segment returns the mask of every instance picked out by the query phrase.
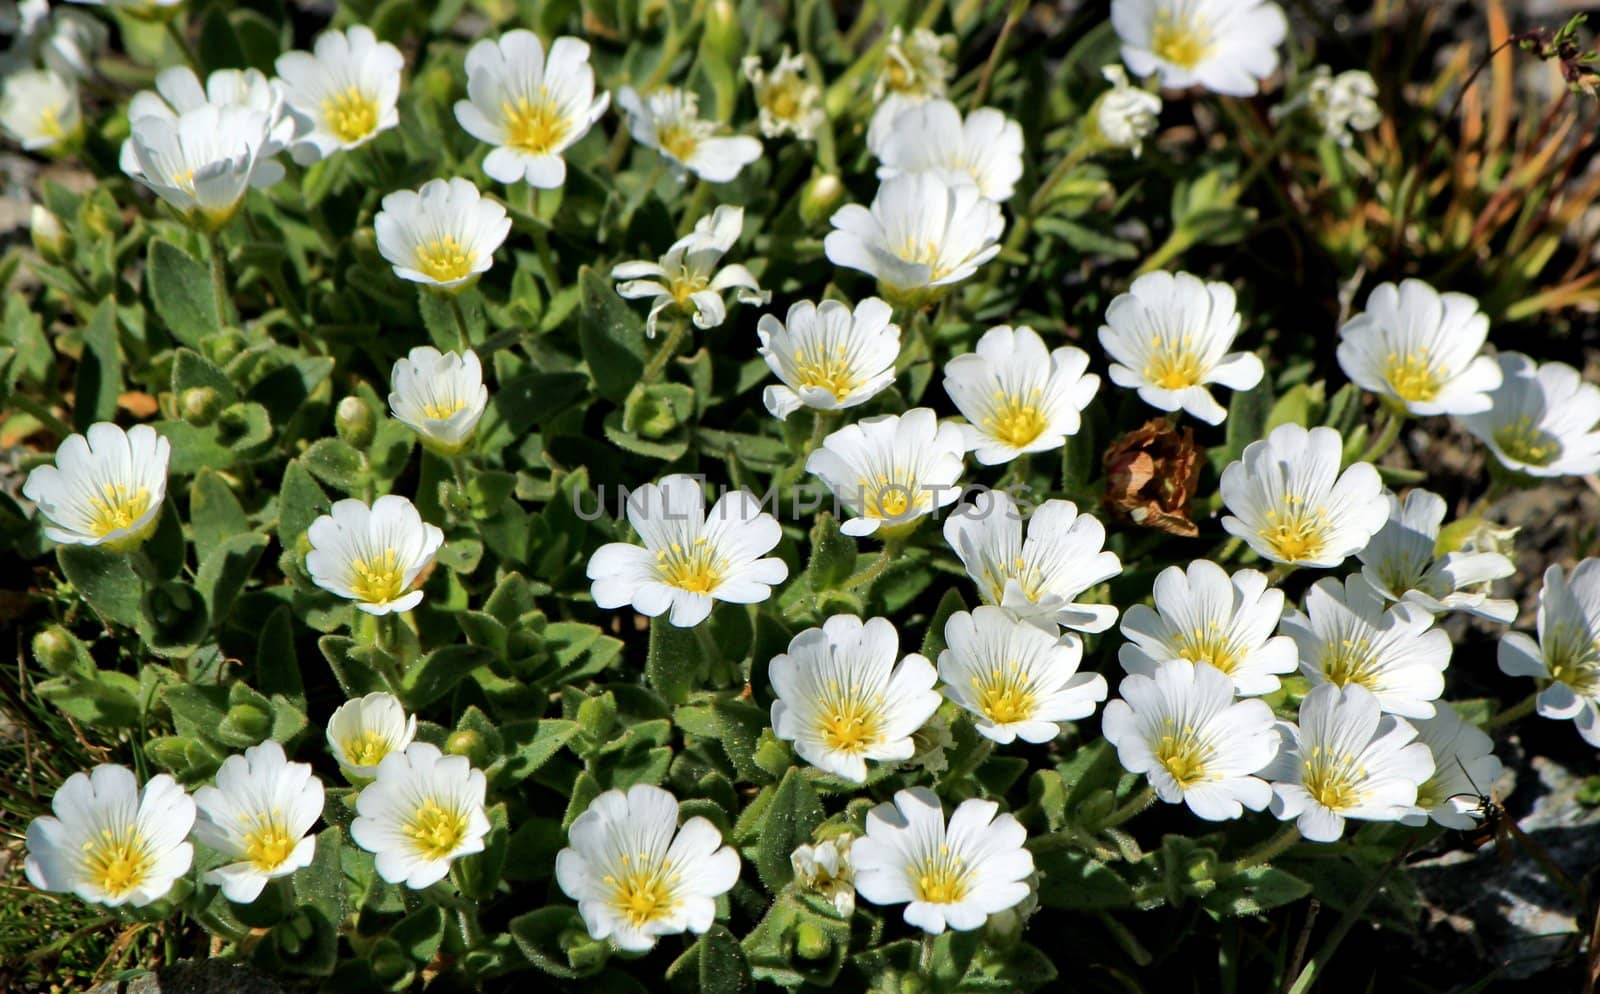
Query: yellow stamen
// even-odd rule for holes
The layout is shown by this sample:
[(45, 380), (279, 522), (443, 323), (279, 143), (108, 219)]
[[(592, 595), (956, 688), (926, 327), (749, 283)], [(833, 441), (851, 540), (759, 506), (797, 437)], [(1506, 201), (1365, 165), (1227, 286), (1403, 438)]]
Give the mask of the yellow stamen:
[(1006, 445), (1020, 449), (1036, 441), (1048, 426), (1048, 419), (1038, 403), (1042, 392), (1039, 388), (1030, 388), (1025, 396), (1021, 393), (1002, 393), (990, 415), (984, 419), (984, 425), (997, 440)]
[(1148, 359), (1143, 371), (1144, 378), (1159, 388), (1176, 391), (1199, 385), (1204, 374), (1200, 355), (1194, 348), (1193, 335), (1185, 334), (1181, 336), (1154, 335), (1151, 339)]
[(90, 881), (112, 898), (121, 898), (142, 885), (154, 868), (154, 860), (147, 850), (146, 842), (133, 825), (114, 830), (109, 827), (84, 844), (83, 867)]
[(1257, 532), (1277, 557), (1285, 562), (1306, 562), (1319, 557), (1325, 545), (1331, 522), (1326, 510), (1320, 507), (1307, 508), (1302, 497), (1288, 493), (1282, 499), (1279, 510), (1266, 511), (1268, 524)]
[(538, 101), (531, 101), (524, 96), (502, 103), (501, 110), (504, 119), (508, 146), (536, 155), (549, 154), (556, 149), (569, 130), (569, 123), (558, 105), (542, 89)]
[(376, 129), (380, 112), (376, 100), (364, 93), (359, 87), (353, 85), (340, 92), (325, 98), (322, 103), (323, 115), (329, 131), (344, 144), (349, 144), (371, 135)]
[(443, 809), (432, 797), (424, 800), (403, 830), (414, 842), (420, 855), (429, 860), (443, 859), (451, 855), (464, 841), (468, 828), (468, 819), (461, 811)]
[(390, 548), (369, 559), (356, 559), (350, 567), (353, 574), (350, 586), (357, 599), (368, 604), (382, 604), (398, 599), (404, 591), (404, 575), (399, 565), (397, 550)]
[(1406, 354), (1392, 353), (1387, 356), (1384, 377), (1399, 398), (1407, 402), (1429, 402), (1436, 398), (1442, 384), (1443, 374), (1434, 367), (1427, 348)]
[(1016, 661), (1007, 661), (1004, 665), (992, 668), (985, 674), (973, 677), (971, 681), (976, 693), (980, 711), (993, 722), (1000, 725), (1010, 724), (1031, 719), (1037, 709), (1037, 695), (1032, 677)]
[(657, 551), (657, 568), (662, 582), (693, 593), (709, 594), (723, 582), (728, 564), (704, 536), (694, 540), (688, 548), (678, 543)]
[(916, 900), (936, 904), (955, 904), (965, 899), (971, 889), (971, 872), (960, 855), (951, 852), (947, 846), (941, 845), (938, 852), (928, 854), (915, 869), (913, 885)]
[(1312, 749), (1302, 762), (1302, 779), (1305, 789), (1318, 803), (1337, 813), (1358, 806), (1363, 796), (1361, 785), (1368, 773), (1359, 764), (1359, 757), (1348, 753), (1334, 754), (1319, 746)]
[(89, 503), (92, 509), (88, 526), (94, 535), (102, 537), (116, 531), (131, 528), (146, 512), (150, 506), (149, 490), (142, 486), (135, 488), (119, 483), (106, 483), (101, 485), (101, 497), (89, 497)]
[(883, 737), (882, 722), (884, 702), (880, 696), (866, 694), (858, 685), (842, 686), (836, 681), (830, 683), (819, 702), (820, 735), (828, 749), (857, 755), (880, 743)]
[(419, 244), (415, 250), (417, 269), (435, 281), (443, 283), (459, 280), (471, 275), (477, 253), (462, 245), (453, 235), (444, 235), (438, 238)]
[(1165, 732), (1158, 742), (1155, 754), (1158, 761), (1180, 788), (1187, 788), (1208, 779), (1207, 766), (1213, 751), (1211, 746), (1195, 734), (1195, 729), (1189, 726), (1179, 729), (1173, 719), (1165, 719)]
[(1526, 414), (1515, 421), (1496, 430), (1493, 436), (1495, 443), (1506, 456), (1513, 460), (1532, 466), (1543, 466), (1551, 463), (1561, 455), (1561, 442), (1553, 435), (1541, 429)]
[(641, 853), (637, 861), (622, 857), (625, 868), (620, 876), (606, 875), (602, 881), (613, 888), (612, 907), (634, 928), (639, 928), (670, 915), (678, 904), (674, 892), (679, 876), (668, 861), (663, 860), (659, 866), (653, 864), (646, 854)]
[(1239, 661), (1239, 647), (1235, 645), (1232, 633), (1215, 621), (1208, 621), (1205, 626), (1179, 632), (1175, 639), (1181, 657), (1193, 663), (1205, 663), (1231, 676)]
[(838, 345), (830, 349), (825, 343), (809, 343), (794, 353), (796, 384), (803, 388), (818, 388), (826, 390), (839, 402), (844, 401), (856, 388), (858, 384), (846, 346)]
[(700, 139), (695, 130), (688, 122), (670, 124), (660, 129), (657, 134), (658, 145), (661, 149), (680, 162), (688, 162), (698, 147)]
[(341, 745), (349, 763), (358, 766), (376, 766), (392, 750), (388, 738), (375, 729), (366, 729), (345, 739)]
[(258, 819), (257, 827), (244, 835), (246, 857), (260, 872), (269, 873), (278, 869), (294, 851), (298, 840), (292, 837), (280, 820), (279, 812), (274, 811), (272, 815)]
[(1160, 12), (1152, 26), (1151, 51), (1162, 60), (1185, 69), (1193, 69), (1209, 55), (1212, 47), (1209, 30), (1203, 20), (1193, 13)]

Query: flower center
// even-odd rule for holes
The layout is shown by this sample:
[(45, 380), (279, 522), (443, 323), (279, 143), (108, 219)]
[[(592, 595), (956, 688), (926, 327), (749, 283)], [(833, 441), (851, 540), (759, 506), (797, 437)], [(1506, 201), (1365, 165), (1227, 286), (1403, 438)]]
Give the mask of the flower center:
[(379, 111), (376, 101), (365, 94), (359, 87), (353, 85), (340, 92), (325, 98), (322, 104), (323, 115), (329, 131), (343, 143), (348, 145), (372, 134), (377, 127)]
[(1165, 720), (1165, 732), (1158, 741), (1155, 753), (1157, 760), (1181, 788), (1187, 788), (1208, 778), (1206, 766), (1212, 751), (1195, 733), (1195, 728), (1186, 724), (1180, 732), (1173, 719), (1169, 718)]
[(1212, 46), (1206, 24), (1200, 17), (1192, 13), (1160, 12), (1152, 28), (1151, 50), (1158, 58), (1185, 69), (1192, 69), (1208, 56)]
[(1187, 632), (1180, 632), (1176, 637), (1181, 657), (1195, 664), (1206, 663), (1226, 675), (1232, 675), (1239, 662), (1239, 653), (1228, 630), (1223, 629), (1218, 622), (1211, 620), (1203, 628), (1198, 626)]
[(802, 109), (802, 99), (806, 86), (800, 78), (791, 75), (771, 84), (763, 101), (766, 110), (775, 118), (785, 121), (791, 121), (799, 116)]
[(1265, 514), (1268, 524), (1257, 532), (1278, 558), (1286, 562), (1301, 562), (1316, 558), (1324, 547), (1330, 522), (1327, 512), (1321, 508), (1307, 508), (1302, 497), (1292, 494), (1283, 495), (1280, 510), (1267, 510)]
[(709, 594), (722, 583), (727, 566), (705, 536), (697, 537), (687, 548), (677, 542), (657, 552), (657, 567), (662, 582), (692, 593)]
[(140, 886), (153, 870), (154, 860), (147, 851), (145, 841), (131, 825), (119, 831), (104, 828), (99, 836), (84, 843), (84, 867), (91, 882), (111, 897), (120, 898)]
[(1362, 798), (1361, 783), (1367, 776), (1367, 770), (1359, 764), (1359, 757), (1348, 753), (1335, 754), (1317, 745), (1303, 761), (1303, 785), (1310, 795), (1321, 805), (1335, 812), (1347, 810), (1360, 804)]
[(687, 307), (693, 294), (706, 289), (710, 283), (709, 277), (685, 265), (681, 266), (677, 275), (669, 280), (668, 288), (675, 302), (681, 307)]
[(341, 746), (349, 762), (353, 765), (368, 767), (377, 765), (390, 752), (391, 748), (388, 738), (375, 729), (366, 729), (344, 740)]
[(658, 866), (653, 864), (645, 853), (640, 853), (636, 862), (627, 855), (621, 857), (624, 868), (620, 876), (606, 875), (602, 881), (613, 888), (612, 907), (635, 929), (670, 915), (676, 905), (673, 887), (679, 876), (672, 870), (670, 862), (664, 861)]
[(862, 479), (860, 485), (863, 501), (863, 514), (868, 517), (893, 520), (907, 516), (921, 503), (922, 495), (918, 494), (914, 481), (909, 480), (903, 472), (897, 469), (893, 474), (878, 474), (875, 487), (870, 480)]
[(403, 591), (403, 572), (400, 568), (396, 550), (390, 548), (371, 558), (356, 558), (351, 566), (353, 577), (349, 585), (359, 601), (371, 604), (382, 604), (397, 599)]
[(1048, 426), (1048, 420), (1038, 403), (1042, 392), (1038, 387), (1028, 388), (1026, 396), (1021, 393), (996, 392), (995, 399), (996, 403), (990, 415), (984, 419), (984, 425), (998, 441), (1013, 448), (1021, 449), (1038, 439)]
[(880, 742), (882, 738), (881, 720), (883, 705), (882, 697), (869, 697), (857, 686), (842, 687), (836, 680), (830, 683), (820, 702), (820, 736), (828, 749), (851, 754), (860, 754)]
[(38, 132), (45, 136), (58, 139), (64, 137), (64, 130), (61, 124), (57, 107), (48, 107), (40, 111), (38, 122)]
[(451, 398), (446, 400), (436, 400), (423, 404), (421, 410), (425, 417), (434, 420), (445, 420), (462, 410), (468, 405), (464, 399)]
[(1494, 432), (1494, 441), (1506, 456), (1518, 462), (1533, 466), (1546, 466), (1561, 455), (1561, 444), (1558, 438), (1538, 427), (1526, 414), (1513, 422), (1503, 426)]
[(1325, 678), (1331, 683), (1341, 686), (1356, 684), (1374, 691), (1379, 683), (1377, 661), (1369, 640), (1363, 636), (1330, 641), (1325, 647), (1320, 668)]
[(150, 501), (148, 489), (144, 487), (135, 488), (119, 483), (104, 483), (101, 488), (101, 496), (88, 498), (91, 509), (89, 527), (93, 534), (102, 537), (117, 531), (132, 527), (149, 509)]
[(557, 103), (549, 98), (541, 89), (540, 98), (535, 102), (524, 96), (502, 103), (501, 109), (507, 133), (506, 145), (531, 154), (544, 155), (553, 151), (568, 132), (569, 124)]
[(1600, 639), (1595, 639), (1585, 630), (1572, 626), (1558, 626), (1545, 640), (1545, 654), (1551, 680), (1565, 685), (1581, 698), (1600, 698)]
[(420, 855), (429, 860), (440, 860), (448, 857), (461, 845), (467, 833), (467, 818), (459, 811), (443, 809), (433, 798), (423, 800), (403, 832), (413, 840)]
[(675, 122), (660, 129), (657, 134), (658, 146), (678, 162), (687, 163), (699, 146), (700, 137), (689, 122)]
[(1399, 398), (1407, 402), (1429, 402), (1437, 397), (1443, 377), (1442, 372), (1435, 369), (1427, 349), (1422, 349), (1408, 354), (1391, 353), (1387, 356), (1384, 377)]
[(462, 279), (471, 274), (476, 253), (462, 245), (453, 235), (445, 235), (419, 244), (416, 249), (417, 268), (431, 279), (441, 283), (451, 282)]
[(1193, 335), (1186, 334), (1177, 339), (1158, 335), (1152, 336), (1150, 353), (1143, 374), (1146, 380), (1160, 388), (1168, 390), (1182, 390), (1199, 384), (1203, 374), (1200, 357), (1193, 347)]
[(290, 836), (286, 828), (273, 817), (261, 818), (257, 827), (244, 835), (246, 858), (261, 872), (268, 873), (280, 867), (289, 857), (295, 849), (297, 840)]
[(1016, 661), (1008, 661), (1002, 666), (993, 667), (986, 675), (972, 677), (971, 682), (977, 693), (979, 707), (983, 714), (998, 726), (1029, 720), (1036, 711), (1037, 695), (1030, 675)]
[(850, 363), (848, 351), (845, 345), (836, 345), (831, 352), (825, 347), (816, 347), (810, 350), (800, 349), (794, 353), (796, 384), (803, 388), (818, 388), (826, 390), (839, 402), (843, 402), (856, 387), (857, 381)]
[(918, 241), (912, 237), (902, 242), (898, 254), (900, 258), (909, 263), (926, 266), (930, 270), (929, 283), (937, 282), (947, 277), (952, 267), (943, 264), (941, 246), (934, 240)]
[(935, 904), (954, 904), (964, 900), (971, 889), (971, 873), (961, 856), (950, 851), (949, 846), (941, 844), (937, 852), (926, 856), (915, 869), (913, 888), (917, 901)]

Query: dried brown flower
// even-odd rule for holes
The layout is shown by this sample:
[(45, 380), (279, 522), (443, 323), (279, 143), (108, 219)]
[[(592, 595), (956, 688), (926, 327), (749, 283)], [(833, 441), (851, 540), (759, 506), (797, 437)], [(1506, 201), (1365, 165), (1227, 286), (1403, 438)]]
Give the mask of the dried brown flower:
[(1198, 528), (1189, 516), (1200, 473), (1200, 454), (1191, 428), (1176, 429), (1167, 418), (1156, 418), (1115, 441), (1105, 452), (1103, 460), (1107, 483), (1104, 505), (1116, 516), (1134, 524), (1185, 537), (1197, 536)]

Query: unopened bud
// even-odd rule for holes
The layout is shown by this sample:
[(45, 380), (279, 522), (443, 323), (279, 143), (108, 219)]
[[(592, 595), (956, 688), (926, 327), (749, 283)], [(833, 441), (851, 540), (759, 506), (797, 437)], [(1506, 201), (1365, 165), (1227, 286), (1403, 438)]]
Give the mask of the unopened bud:
[(47, 262), (59, 263), (64, 259), (70, 247), (70, 239), (59, 218), (45, 207), (36, 204), (31, 207), (29, 232), (33, 244), (36, 250)]
[(821, 960), (829, 956), (832, 950), (832, 943), (826, 933), (813, 922), (803, 921), (796, 927), (795, 938), (795, 951), (801, 958), (812, 961)]
[(347, 396), (337, 405), (335, 423), (339, 438), (355, 448), (364, 449), (371, 444), (375, 431), (376, 423), (371, 409), (365, 401), (355, 396)]
[(194, 387), (184, 391), (181, 397), (181, 415), (184, 420), (198, 427), (205, 427), (215, 420), (221, 408), (221, 398), (217, 391), (210, 387)]
[(802, 190), (799, 208), (800, 215), (805, 223), (810, 226), (818, 226), (830, 217), (843, 198), (845, 191), (839, 176), (829, 173), (815, 173)]
[(55, 675), (66, 675), (76, 668), (78, 658), (74, 638), (68, 633), (55, 625), (40, 631), (33, 637), (32, 648), (34, 657), (46, 670)]
[(229, 728), (244, 737), (259, 740), (265, 739), (271, 733), (272, 723), (272, 714), (253, 704), (242, 703), (231, 706), (222, 722)]
[(713, 0), (707, 8), (702, 39), (702, 51), (719, 56), (730, 65), (735, 64), (744, 51), (743, 34), (735, 7), (731, 0)]
[(444, 751), (449, 754), (463, 756), (469, 759), (472, 766), (480, 768), (486, 765), (488, 760), (487, 744), (479, 733), (467, 728), (453, 732), (447, 739)]

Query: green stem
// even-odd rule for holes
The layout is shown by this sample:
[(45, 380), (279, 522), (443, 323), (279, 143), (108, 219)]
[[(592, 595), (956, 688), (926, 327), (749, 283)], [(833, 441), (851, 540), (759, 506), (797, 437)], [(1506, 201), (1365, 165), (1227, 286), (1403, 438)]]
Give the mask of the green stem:
[(1238, 872), (1272, 860), (1299, 841), (1301, 837), (1298, 827), (1294, 822), (1289, 822), (1271, 837), (1249, 850), (1232, 864), (1233, 871)]
[(1378, 435), (1357, 460), (1359, 462), (1374, 463), (1390, 451), (1398, 440), (1405, 419), (1403, 415), (1396, 413), (1391, 407), (1384, 406)]
[(536, 253), (545, 276), (545, 280), (548, 291), (552, 298), (559, 292), (561, 285), (556, 266), (555, 257), (550, 247), (548, 232), (544, 227), (535, 227), (533, 237)]
[(463, 355), (471, 349), (472, 345), (468, 323), (463, 309), (460, 302), (458, 294), (452, 293), (448, 295), (449, 305), (456, 324), (460, 338), (460, 342)]
[(695, 224), (705, 212), (706, 206), (711, 194), (711, 184), (704, 180), (698, 180), (684, 213), (680, 219), (679, 228), (679, 236), (683, 237), (693, 229)]
[(15, 409), (31, 416), (59, 439), (64, 439), (73, 433), (73, 429), (42, 404), (22, 394), (14, 394), (7, 398), (7, 403)]
[(1151, 807), (1157, 798), (1156, 790), (1152, 784), (1147, 783), (1145, 787), (1111, 812), (1100, 826), (1102, 830), (1119, 826)]
[(215, 314), (218, 330), (234, 325), (236, 321), (232, 307), (232, 295), (229, 286), (226, 265), (226, 251), (223, 244), (220, 232), (214, 230), (207, 235), (210, 254), (210, 273), (214, 298)]
[(1014, 0), (984, 66), (969, 106), (969, 111), (978, 109), (982, 106), (988, 92), (996, 66), (1013, 31), (1028, 7), (1028, 0)]
[(1538, 693), (1536, 692), (1511, 707), (1501, 710), (1485, 721), (1481, 727), (1485, 730), (1495, 729), (1519, 720), (1533, 713), (1536, 709)]
[(812, 452), (821, 446), (829, 432), (834, 420), (834, 412), (818, 410), (815, 413), (812, 431), (801, 453), (802, 462)]
[(654, 355), (641, 373), (639, 382), (639, 386), (647, 386), (660, 377), (669, 362), (677, 352), (690, 327), (690, 322), (687, 317), (680, 316), (675, 322), (659, 350)]
[(884, 547), (877, 558), (865, 568), (845, 580), (839, 589), (846, 590), (852, 590), (865, 585), (869, 585), (877, 579), (889, 566), (898, 550), (898, 543), (890, 541), (885, 543)]
[(201, 72), (199, 62), (184, 33), (178, 22), (178, 17), (167, 18), (165, 23), (168, 36), (173, 42), (188, 66), (198, 74)]
[(1366, 908), (1377, 895), (1390, 874), (1409, 852), (1412, 846), (1409, 842), (1373, 877), (1355, 901), (1345, 911), (1336, 927), (1302, 971), (1293, 986), (1289, 988), (1288, 994), (1306, 994), (1314, 984), (1320, 970), (1324, 968), (1332, 958), (1342, 941), (1363, 914)]

